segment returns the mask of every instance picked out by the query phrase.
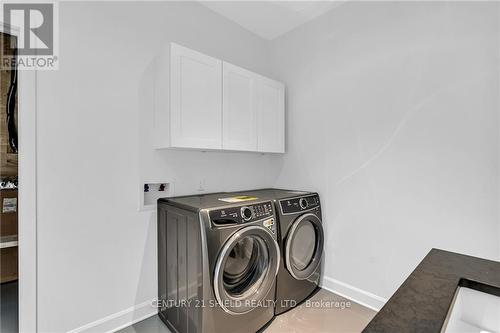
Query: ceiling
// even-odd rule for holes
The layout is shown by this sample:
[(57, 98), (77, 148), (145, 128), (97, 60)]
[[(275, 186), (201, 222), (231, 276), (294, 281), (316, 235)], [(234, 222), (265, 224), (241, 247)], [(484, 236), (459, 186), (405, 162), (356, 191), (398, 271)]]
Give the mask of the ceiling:
[(265, 39), (271, 40), (280, 36), (334, 8), (343, 3), (343, 1), (200, 1), (201, 4)]

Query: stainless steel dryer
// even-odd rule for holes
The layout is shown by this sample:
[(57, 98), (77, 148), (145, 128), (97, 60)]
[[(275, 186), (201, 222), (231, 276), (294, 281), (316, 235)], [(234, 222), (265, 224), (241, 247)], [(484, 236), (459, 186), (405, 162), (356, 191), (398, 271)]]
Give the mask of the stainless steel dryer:
[(158, 200), (158, 266), (159, 316), (173, 332), (238, 332), (243, 333), (256, 332), (272, 320), (274, 313), (275, 283), (280, 261), (274, 205), (269, 200), (265, 201), (254, 200), (241, 203), (228, 203), (219, 199), (227, 197), (227, 193), (191, 196), (162, 199)]
[(315, 292), (319, 285), (321, 272), (321, 264), (324, 242), (324, 235), (322, 223), (320, 200), (317, 193), (276, 189), (263, 189), (259, 190), (238, 192), (243, 195), (251, 195), (263, 200), (270, 199), (274, 202), (278, 218), (279, 241), (282, 257), (276, 281), (276, 302), (275, 313), (279, 314), (291, 309), (299, 304)]

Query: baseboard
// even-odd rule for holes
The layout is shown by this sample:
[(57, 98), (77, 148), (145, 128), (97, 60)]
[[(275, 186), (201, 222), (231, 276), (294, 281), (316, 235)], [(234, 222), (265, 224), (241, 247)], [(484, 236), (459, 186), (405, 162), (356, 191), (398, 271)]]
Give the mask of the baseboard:
[(321, 287), (334, 293), (351, 300), (359, 304), (374, 310), (379, 311), (388, 300), (379, 296), (378, 296), (371, 293), (348, 284), (329, 277), (324, 276)]
[(105, 317), (72, 330), (69, 333), (103, 332), (110, 333), (117, 331), (156, 314), (158, 309), (152, 306), (152, 301), (147, 301), (131, 307)]
[[(101, 332), (112, 333), (152, 316), (157, 314), (157, 308), (151, 306), (152, 301), (147, 301), (131, 307), (79, 327), (70, 331), (69, 333), (80, 333)], [(381, 297), (345, 283), (329, 277), (324, 276), (321, 287), (339, 295), (376, 311), (380, 310), (387, 300)]]

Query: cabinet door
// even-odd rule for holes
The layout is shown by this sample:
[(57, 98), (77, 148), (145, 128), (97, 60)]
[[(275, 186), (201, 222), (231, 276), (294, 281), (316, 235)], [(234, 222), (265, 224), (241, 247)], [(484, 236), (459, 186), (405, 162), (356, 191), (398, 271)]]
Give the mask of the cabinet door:
[(260, 78), (257, 85), (258, 97), (257, 117), (258, 139), (258, 151), (262, 152), (285, 153), (285, 113), (284, 100), (285, 88), (282, 83), (265, 78)]
[(234, 65), (223, 62), (223, 149), (234, 150), (257, 151), (257, 125), (255, 84), (256, 78), (256, 74)]
[(222, 149), (222, 61), (176, 44), (171, 44), (170, 116), (171, 146), (176, 147), (210, 149)]

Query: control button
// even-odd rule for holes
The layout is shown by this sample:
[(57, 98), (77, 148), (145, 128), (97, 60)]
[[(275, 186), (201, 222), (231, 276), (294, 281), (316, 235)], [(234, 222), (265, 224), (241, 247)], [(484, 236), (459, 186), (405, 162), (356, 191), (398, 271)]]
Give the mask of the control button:
[(242, 217), (245, 221), (249, 221), (252, 217), (253, 214), (252, 213), (251, 209), (248, 207), (242, 207), (241, 209), (241, 213)]
[(299, 201), (299, 204), (302, 209), (306, 209), (308, 207), (308, 203), (306, 199), (305, 198), (301, 198)]

